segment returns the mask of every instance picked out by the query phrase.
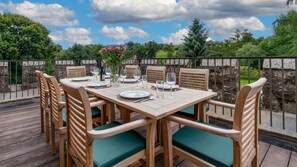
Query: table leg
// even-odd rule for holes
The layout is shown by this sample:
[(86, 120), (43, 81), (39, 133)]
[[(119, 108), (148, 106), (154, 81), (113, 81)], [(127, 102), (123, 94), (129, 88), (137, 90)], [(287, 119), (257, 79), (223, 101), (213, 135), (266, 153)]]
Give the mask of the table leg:
[(127, 123), (131, 121), (130, 118), (130, 111), (127, 109), (123, 107), (117, 105), (118, 110), (121, 112), (122, 116), (123, 123)]
[(158, 121), (156, 121), (152, 123), (147, 126), (146, 137), (146, 144), (147, 148), (146, 149), (146, 166), (149, 167), (153, 167), (155, 163), (155, 138), (156, 126), (156, 122)]
[(106, 108), (107, 111), (106, 111), (108, 115), (108, 119), (109, 123), (114, 122), (115, 118), (115, 112), (114, 103), (108, 102), (107, 101)]
[(202, 122), (206, 122), (206, 103), (200, 102), (202, 103), (199, 103), (198, 111), (199, 117), (199, 119), (198, 120)]
[(167, 167), (172, 167), (173, 165), (173, 156), (172, 139), (172, 131), (170, 123), (171, 122), (165, 119), (162, 119), (161, 122), (162, 122), (163, 138), (164, 154), (164, 166)]

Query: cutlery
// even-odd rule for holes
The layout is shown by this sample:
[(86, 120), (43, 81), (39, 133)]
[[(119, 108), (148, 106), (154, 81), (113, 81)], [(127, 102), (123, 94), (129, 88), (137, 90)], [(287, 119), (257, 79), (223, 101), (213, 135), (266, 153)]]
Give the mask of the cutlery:
[(155, 99), (155, 96), (150, 96), (150, 97), (143, 100), (140, 102), (145, 102), (146, 101)]
[(147, 98), (142, 98), (138, 100), (134, 101), (134, 103), (137, 103), (150, 98), (151, 97), (145, 97)]

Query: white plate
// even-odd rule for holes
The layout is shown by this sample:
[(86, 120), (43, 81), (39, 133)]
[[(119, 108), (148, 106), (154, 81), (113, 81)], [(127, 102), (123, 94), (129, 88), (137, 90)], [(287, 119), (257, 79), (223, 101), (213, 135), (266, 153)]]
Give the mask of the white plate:
[(137, 90), (133, 91), (125, 91), (120, 93), (120, 96), (126, 98), (134, 99), (143, 98), (150, 96), (150, 93), (149, 93), (145, 91), (142, 91)]
[(101, 82), (99, 83), (91, 83), (86, 85), (86, 86), (91, 88), (104, 87), (109, 85), (105, 82)]
[[(171, 89), (171, 86), (165, 83), (164, 86), (160, 84), (156, 86), (158, 86), (158, 88), (163, 88), (163, 86), (165, 90), (167, 90)], [(177, 85), (173, 85), (172, 88), (173, 89), (179, 88), (179, 86)]]
[(129, 83), (133, 83), (138, 81), (138, 79), (130, 78), (132, 79), (124, 79), (124, 81), (121, 79), (119, 79), (120, 82)]
[(88, 81), (91, 79), (87, 77), (80, 77), (78, 78), (73, 78), (72, 81), (75, 82), (79, 82)]

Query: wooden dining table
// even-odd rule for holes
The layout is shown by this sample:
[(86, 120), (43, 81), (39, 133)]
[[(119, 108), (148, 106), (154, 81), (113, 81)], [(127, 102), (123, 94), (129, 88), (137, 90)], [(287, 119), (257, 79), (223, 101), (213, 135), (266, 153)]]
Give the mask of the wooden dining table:
[[(126, 123), (130, 121), (130, 112), (136, 112), (145, 115), (145, 116), (158, 121), (167, 116), (175, 113), (194, 104), (195, 114), (200, 121), (205, 121), (205, 107), (202, 102), (218, 95), (216, 92), (198, 90), (180, 87), (172, 92), (173, 98), (170, 98), (171, 94), (170, 90), (164, 91), (164, 98), (156, 98), (142, 102), (136, 103), (135, 102), (136, 99), (130, 99), (121, 97), (120, 95), (123, 91), (134, 90), (138, 90), (145, 91), (151, 94), (151, 96), (156, 96), (156, 91), (153, 87), (156, 85), (153, 83), (148, 83), (147, 88), (142, 88), (141, 82), (135, 83), (120, 83), (118, 87), (112, 87), (108, 86), (96, 88), (87, 87), (86, 85), (95, 81), (91, 81), (73, 82), (71, 78), (67, 78), (63, 80), (72, 84), (85, 87), (88, 93), (92, 94), (96, 96), (101, 99), (105, 100), (107, 104), (108, 121), (111, 122), (115, 119), (114, 109), (115, 105), (122, 114), (123, 122)], [(98, 81), (103, 83), (108, 81)]]

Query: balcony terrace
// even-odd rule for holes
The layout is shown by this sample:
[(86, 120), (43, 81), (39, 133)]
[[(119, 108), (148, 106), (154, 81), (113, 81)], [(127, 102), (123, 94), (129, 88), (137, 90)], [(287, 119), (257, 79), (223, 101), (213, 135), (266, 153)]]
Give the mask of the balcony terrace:
[[(213, 91), (218, 92), (217, 100), (233, 103), (240, 88), (244, 84), (252, 82), (256, 79), (263, 76), (267, 78), (267, 83), (264, 88), (259, 111), (259, 126), (260, 132), (259, 141), (260, 149), (258, 157), (259, 166), (270, 167), (283, 167), (281, 166), (295, 167), (297, 163), (297, 116), (296, 112), (297, 105), (296, 101), (297, 97), (297, 73), (294, 71), (297, 66), (297, 57), (289, 58), (229, 58), (207, 59), (148, 59), (138, 63), (144, 72), (147, 65), (163, 65), (167, 66), (167, 70), (178, 72), (180, 67), (192, 68), (196, 68), (200, 60), (202, 65), (198, 68), (206, 68), (210, 69), (210, 82), (209, 86)], [(39, 92), (38, 81), (33, 72), (37, 69), (55, 75), (57, 79), (65, 77), (65, 72), (64, 68), (68, 65), (85, 65), (88, 71), (91, 66), (97, 65), (96, 60), (65, 60), (57, 61), (49, 60), (39, 61), (0, 61), (0, 68), (0, 166), (59, 166), (59, 154), (51, 155), (51, 145), (45, 142), (45, 134), (40, 133), (39, 98)], [(210, 106), (210, 122), (214, 124), (218, 124), (229, 127), (229, 123), (233, 118), (233, 111), (215, 106)], [(194, 165), (184, 159), (177, 158), (174, 165), (182, 167)], [(156, 157), (156, 166), (163, 166), (163, 156), (161, 154)], [(132, 120), (140, 119), (141, 115), (134, 113), (132, 116)], [(116, 120), (121, 121), (118, 111), (116, 113)], [(144, 135), (144, 129), (139, 128), (137, 131)], [(177, 130), (178, 126), (175, 124), (173, 129)], [(137, 62), (127, 62), (127, 64), (134, 64)]]

